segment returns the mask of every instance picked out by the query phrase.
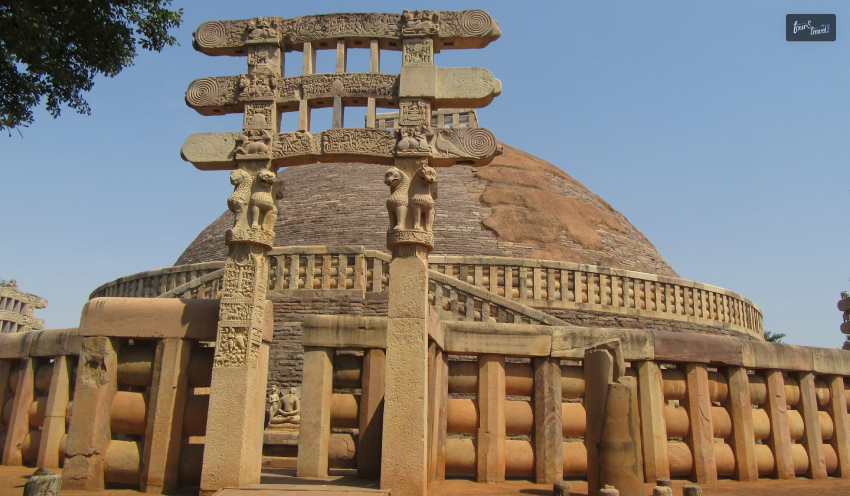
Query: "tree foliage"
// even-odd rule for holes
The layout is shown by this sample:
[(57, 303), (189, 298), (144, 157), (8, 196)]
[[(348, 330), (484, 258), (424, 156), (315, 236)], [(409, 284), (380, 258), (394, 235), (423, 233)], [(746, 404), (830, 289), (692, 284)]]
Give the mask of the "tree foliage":
[(0, 131), (28, 125), (33, 122), (32, 109), (46, 97), (46, 108), (55, 117), (59, 116), (63, 104), (81, 114), (90, 114), (91, 110), (81, 93), (92, 89), (94, 77), (100, 75), (114, 77), (124, 68), (133, 64), (138, 45), (147, 50), (160, 52), (164, 47), (176, 44), (176, 39), (167, 32), (182, 23), (182, 9), (172, 11), (167, 9), (172, 0), (1, 0), (0, 5)]
[(783, 338), (786, 337), (786, 334), (780, 333), (772, 333), (768, 331), (764, 331), (764, 337), (765, 341), (770, 342), (777, 343), (781, 343)]

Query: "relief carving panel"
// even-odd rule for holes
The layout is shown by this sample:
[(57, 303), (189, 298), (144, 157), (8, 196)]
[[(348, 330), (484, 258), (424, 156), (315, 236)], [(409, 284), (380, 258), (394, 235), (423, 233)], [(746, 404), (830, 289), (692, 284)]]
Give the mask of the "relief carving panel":
[(355, 128), (344, 128), (327, 130), (322, 133), (322, 153), (329, 154), (355, 154), (392, 157), (396, 142), (395, 133), (390, 130), (382, 130)]

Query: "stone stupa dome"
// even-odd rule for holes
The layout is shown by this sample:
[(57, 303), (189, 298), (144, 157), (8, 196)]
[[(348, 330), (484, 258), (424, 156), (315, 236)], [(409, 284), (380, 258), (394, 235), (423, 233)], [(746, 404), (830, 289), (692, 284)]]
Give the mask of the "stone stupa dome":
[[(608, 203), (554, 165), (515, 148), (504, 146), (504, 153), (487, 166), (478, 168), (465, 166), (438, 169), (439, 195), (435, 225), (435, 254), (458, 255), (500, 256), (584, 263), (674, 277), (679, 277), (646, 237)], [(385, 206), (388, 190), (382, 181), (387, 165), (330, 163), (286, 168), (278, 172), (278, 181), (283, 183), (277, 200), (280, 213), (277, 221), (275, 246), (338, 245), (362, 245), (369, 249), (386, 251), (387, 212)], [(175, 265), (224, 260), (226, 256), (225, 231), (232, 226), (232, 214), (228, 210), (198, 235), (178, 259)]]

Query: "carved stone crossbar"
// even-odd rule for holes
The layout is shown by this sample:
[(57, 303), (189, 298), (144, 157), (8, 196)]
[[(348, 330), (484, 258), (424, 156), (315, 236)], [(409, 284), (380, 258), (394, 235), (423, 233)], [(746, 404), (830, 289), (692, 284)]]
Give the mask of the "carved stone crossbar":
[[(286, 167), (321, 162), (365, 162), (392, 165), (397, 157), (405, 157), (396, 150), (401, 136), (392, 130), (354, 128), (330, 129), (317, 134), (306, 132), (282, 133), (264, 138), (263, 144), (275, 167)], [(429, 139), (430, 151), (429, 165), (436, 167), (450, 166), (459, 164), (481, 166), (489, 164), (502, 149), (494, 134), (485, 128), (442, 128), (434, 130), (434, 135)], [(230, 170), (234, 168), (240, 155), (240, 133), (201, 133), (192, 135), (185, 142), (182, 151), (182, 157), (201, 170)]]
[[(192, 82), (186, 92), (186, 103), (200, 114), (209, 116), (243, 112), (247, 104), (253, 101), (273, 100), (279, 112), (298, 112), (300, 101), (307, 101), (312, 109), (333, 106), (333, 97), (342, 97), (345, 106), (367, 106), (367, 99), (374, 98), (378, 107), (393, 107), (398, 106), (400, 76), (391, 74), (353, 73), (340, 73), (285, 77), (280, 77), (264, 74), (246, 74), (235, 76), (201, 78)], [(436, 92), (433, 105), (437, 107), (484, 107), (501, 93), (501, 82), (484, 68), (437, 68), (435, 73), (429, 74)]]
[(335, 48), (337, 39), (346, 38), (352, 47), (368, 46), (370, 39), (379, 39), (383, 50), (402, 50), (401, 37), (434, 37), (436, 50), (454, 49), (483, 48), (500, 36), (501, 32), (498, 25), (487, 12), (480, 10), (460, 11), (418, 11), (401, 14), (381, 13), (347, 13), (306, 16), (287, 19), (279, 17), (266, 17), (243, 20), (213, 21), (202, 24), (194, 34), (193, 47), (207, 55), (243, 55), (249, 46), (259, 44), (276, 45), (287, 51), (299, 50), (304, 42), (316, 44), (318, 48)]

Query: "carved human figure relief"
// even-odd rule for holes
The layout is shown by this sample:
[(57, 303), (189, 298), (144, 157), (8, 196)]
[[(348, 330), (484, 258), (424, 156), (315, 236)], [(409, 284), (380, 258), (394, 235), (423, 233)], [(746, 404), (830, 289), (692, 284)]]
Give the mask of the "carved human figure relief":
[(405, 228), (405, 222), (407, 214), (409, 200), (408, 195), (409, 185), (410, 181), (406, 174), (396, 167), (393, 167), (386, 171), (384, 180), (385, 184), (389, 186), (391, 194), (386, 203), (389, 215), (389, 231), (395, 231), (400, 230)]
[(250, 197), (251, 213), (251, 228), (254, 229), (262, 228), (264, 230), (273, 232), (278, 212), (272, 193), (272, 189), (275, 182), (276, 176), (272, 171), (263, 170), (258, 173), (254, 182), (254, 186)]
[(235, 219), (233, 229), (247, 229), (249, 225), (247, 216), (248, 206), (251, 197), (252, 183), (253, 183), (251, 175), (242, 169), (236, 169), (230, 173), (230, 181), (235, 187), (234, 191), (228, 199), (227, 203), (228, 207), (234, 215)]
[(413, 229), (428, 232), (432, 232), (434, 218), (436, 213), (434, 207), (434, 201), (437, 197), (436, 169), (426, 165), (417, 171), (410, 187), (409, 196), (409, 203), (412, 210), (413, 218)]

